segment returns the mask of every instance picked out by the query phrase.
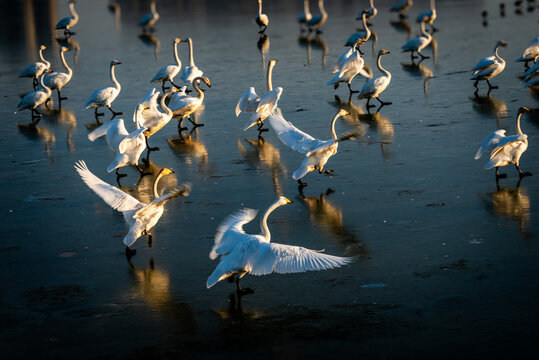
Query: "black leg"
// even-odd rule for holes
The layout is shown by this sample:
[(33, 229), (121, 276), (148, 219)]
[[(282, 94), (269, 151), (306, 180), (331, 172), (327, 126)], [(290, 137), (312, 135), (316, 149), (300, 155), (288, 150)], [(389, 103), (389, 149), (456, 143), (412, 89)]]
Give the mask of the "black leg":
[(236, 279), (236, 284), (237, 288), (236, 291), (238, 295), (245, 295), (254, 293), (254, 290), (253, 290), (249, 288), (241, 288), (240, 283), (240, 276), (237, 276)]
[(119, 168), (117, 168), (115, 174), (117, 175), (117, 179), (119, 179), (127, 176), (127, 174), (120, 174), (119, 172)]
[(94, 112), (96, 120), (97, 120), (99, 116), (103, 116), (105, 114), (103, 113), (98, 113), (98, 107), (96, 107), (95, 110), (95, 112)]
[(57, 89), (58, 100), (60, 104), (62, 100), (66, 100), (69, 98), (65, 97), (61, 97), (61, 94), (59, 89)]
[(322, 171), (319, 169), (318, 168), (319, 174), (327, 174), (329, 175), (334, 173), (334, 170), (326, 170)]
[(502, 178), (506, 178), (507, 176), (507, 174), (500, 174), (499, 171), (499, 167), (496, 167), (496, 171), (495, 173), (496, 179)]
[(431, 57), (427, 56), (426, 56), (421, 53), (418, 51), (418, 55), (422, 56), (421, 57), (421, 59), (427, 59)]
[(128, 247), (126, 247), (125, 251), (125, 255), (128, 261), (135, 255), (136, 255), (136, 249), (131, 249)]
[(515, 166), (517, 170), (519, 173), (519, 177), (521, 178), (527, 176), (532, 176), (532, 173), (530, 172), (523, 172), (516, 163)]
[(380, 102), (382, 106), (385, 105), (390, 105), (393, 103), (391, 102), (384, 102), (378, 97), (375, 98)]
[(350, 83), (347, 83), (350, 93), (350, 94), (354, 93), (358, 93), (360, 91), (358, 90), (353, 90), (351, 87)]
[(181, 132), (188, 129), (187, 127), (183, 127), (181, 126), (182, 124), (183, 118), (180, 118), (178, 124), (178, 131), (181, 137)]
[(486, 80), (489, 87), (489, 89), (498, 89), (498, 86), (492, 86), (489, 81), (490, 80)]
[(190, 119), (190, 116), (188, 116), (187, 119), (192, 123), (194, 127), (201, 127), (205, 125), (203, 124), (198, 123), (192, 122), (194, 121)]
[(153, 147), (153, 148), (149, 146), (148, 139), (147, 135), (146, 137), (145, 135), (145, 140), (148, 152), (151, 151), (158, 151), (161, 149), (158, 147)]
[(148, 175), (152, 175), (152, 173), (150, 172), (145, 172), (138, 164), (136, 165), (135, 165), (140, 174), (140, 178), (141, 177)]
[(368, 98), (366, 106), (367, 110), (368, 109), (372, 107), (375, 107), (375, 105), (371, 105), (370, 102), (371, 98)]
[(123, 112), (115, 112), (109, 105), (108, 108), (112, 113), (113, 114), (113, 118), (118, 115), (123, 115)]

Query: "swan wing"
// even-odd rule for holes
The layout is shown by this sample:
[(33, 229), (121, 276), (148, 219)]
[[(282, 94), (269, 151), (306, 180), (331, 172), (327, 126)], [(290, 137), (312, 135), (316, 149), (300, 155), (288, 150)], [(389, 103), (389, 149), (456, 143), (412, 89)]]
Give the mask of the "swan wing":
[(211, 250), (209, 256), (212, 260), (216, 259), (219, 254), (228, 254), (236, 245), (236, 244), (243, 240), (241, 234), (245, 234), (243, 227), (246, 224), (252, 221), (256, 216), (258, 211), (253, 209), (245, 208), (227, 217), (218, 227), (214, 240), (214, 245)]
[(254, 87), (250, 87), (242, 96), (239, 100), (236, 106), (235, 113), (237, 117), (241, 112), (255, 112), (257, 108), (260, 101), (260, 97), (256, 93)]
[(119, 123), (118, 119), (114, 119), (116, 120), (108, 121), (101, 125), (88, 134), (88, 139), (93, 143), (96, 139), (106, 135), (110, 128), (114, 126), (119, 128)]
[(123, 138), (123, 139), (119, 144), (118, 149), (119, 153), (123, 154), (129, 152), (130, 152), (136, 148), (140, 148), (142, 144), (145, 149), (145, 141), (143, 133), (147, 128), (140, 128), (133, 131), (129, 134)]
[(352, 54), (354, 52), (353, 48), (350, 48), (344, 52), (339, 58), (336, 63), (333, 70), (333, 73), (335, 73), (339, 72), (346, 62), (346, 61)]
[(142, 219), (147, 218), (156, 212), (158, 208), (164, 206), (165, 203), (175, 198), (189, 195), (191, 187), (190, 184), (182, 184), (182, 186), (162, 195), (163, 196), (158, 197), (142, 208), (136, 211), (133, 216), (134, 219)]
[(63, 29), (67, 27), (65, 26), (68, 26), (73, 18), (74, 17), (65, 17), (58, 21), (58, 22), (56, 26), (56, 29)]
[(172, 79), (176, 76), (180, 69), (181, 68), (177, 65), (167, 65), (158, 70), (157, 72), (151, 80), (150, 82), (153, 83), (161, 81), (165, 79)]
[(169, 103), (169, 109), (173, 111), (174, 112), (180, 111), (185, 108), (196, 105), (200, 101), (198, 97), (187, 96), (182, 98), (181, 98), (176, 101), (173, 103)]
[(104, 182), (90, 171), (83, 160), (79, 160), (74, 167), (88, 187), (91, 189), (109, 205), (114, 209), (121, 212), (138, 209), (143, 204), (136, 199), (117, 188)]
[(349, 264), (355, 258), (335, 256), (297, 246), (286, 245), (274, 243), (261, 243), (259, 247), (258, 253), (251, 272), (252, 275), (264, 275), (274, 273), (294, 273), (310, 271), (316, 271), (337, 268)]
[(159, 91), (152, 87), (144, 96), (139, 102), (138, 104), (143, 105), (149, 108), (153, 106), (157, 105), (157, 99), (160, 93)]
[(501, 139), (500, 140), (497, 145), (494, 149), (491, 154), (491, 158), (495, 156), (499, 153), (503, 151), (508, 145), (511, 145), (517, 142), (523, 141), (527, 139), (527, 135), (525, 134), (520, 134), (516, 135), (506, 136)]
[(289, 147), (293, 150), (305, 154), (309, 152), (319, 144), (321, 143), (321, 140), (315, 139), (310, 135), (298, 129), (291, 123), (285, 120), (280, 110), (274, 112), (268, 117), (268, 121), (271, 127), (272, 127), (283, 144)]
[(55, 89), (63, 85), (68, 82), (70, 78), (68, 74), (61, 72), (53, 72), (45, 75), (43, 83), (48, 87), (52, 89)]
[(17, 111), (21, 110), (28, 107), (33, 107), (37, 104), (38, 105), (45, 101), (48, 96), (49, 95), (45, 92), (41, 90), (37, 90), (30, 93), (29, 93), (22, 98), (17, 107)]
[(192, 81), (197, 77), (203, 76), (203, 72), (195, 65), (191, 66), (188, 66), (184, 67), (181, 71), (181, 78), (184, 83), (189, 86), (193, 85), (192, 84)]
[(494, 65), (497, 61), (498, 60), (494, 57), (496, 56), (491, 56), (481, 59), (472, 69), (472, 71), (476, 71), (481, 70)]
[(357, 97), (361, 98), (368, 97), (372, 94), (373, 94), (378, 90), (386, 87), (388, 83), (388, 78), (385, 76), (380, 76), (380, 77), (370, 80), (366, 83), (364, 85), (360, 91), (359, 96)]
[(498, 144), (503, 137), (505, 137), (506, 130), (501, 129), (494, 132), (489, 135), (483, 142), (476, 153), (474, 159), (476, 160), (480, 158), (484, 152), (491, 152)]
[(114, 98), (117, 96), (117, 92), (116, 88), (112, 87), (107, 87), (95, 91), (91, 94), (84, 106), (83, 109), (87, 109), (88, 108), (92, 105), (104, 105), (109, 99)]
[(256, 109), (256, 111), (251, 117), (248, 123), (244, 126), (242, 130), (245, 131), (259, 122), (265, 119), (276, 109), (278, 102), (283, 90), (281, 87), (279, 87), (271, 91), (265, 93), (261, 98)]

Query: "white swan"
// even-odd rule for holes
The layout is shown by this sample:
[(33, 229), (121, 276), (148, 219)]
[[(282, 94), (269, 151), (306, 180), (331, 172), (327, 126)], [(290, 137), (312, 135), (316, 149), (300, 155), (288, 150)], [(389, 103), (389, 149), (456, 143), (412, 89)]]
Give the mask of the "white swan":
[(298, 181), (301, 190), (306, 184), (301, 180), (307, 173), (316, 170), (320, 173), (330, 174), (334, 170), (322, 170), (329, 159), (329, 158), (337, 153), (339, 142), (350, 139), (356, 134), (346, 134), (338, 138), (335, 129), (336, 120), (341, 116), (350, 114), (345, 110), (341, 108), (333, 118), (330, 125), (332, 138), (329, 140), (324, 140), (316, 139), (310, 135), (298, 129), (284, 118), (278, 109), (267, 118), (270, 125), (274, 130), (281, 142), (295, 151), (305, 154), (305, 158), (299, 168), (293, 173), (292, 178)]
[(67, 73), (63, 72), (51, 72), (44, 75), (44, 84), (52, 90), (57, 90), (58, 100), (60, 104), (62, 100), (68, 99), (66, 97), (61, 97), (61, 90), (71, 79), (73, 72), (71, 68), (67, 64), (64, 53), (67, 51), (71, 51), (66, 47), (61, 47), (60, 52), (60, 57), (63, 64), (67, 71)]
[(149, 151), (159, 150), (159, 147), (150, 147), (148, 143), (148, 138), (160, 130), (172, 119), (173, 115), (173, 111), (166, 105), (165, 101), (168, 96), (179, 91), (174, 87), (161, 97), (160, 105), (164, 112), (159, 111), (156, 107), (154, 107), (155, 111), (151, 116), (145, 116), (147, 117), (139, 116), (139, 112), (135, 112), (134, 116), (135, 118), (135, 123), (137, 124), (137, 128), (145, 128), (144, 133), (146, 144)]
[(75, 10), (74, 3), (75, 5), (75, 0), (71, 0), (70, 2), (69, 0), (69, 10), (71, 14), (71, 16), (65, 17), (60, 20), (57, 24), (55, 28), (56, 29), (64, 29), (64, 36), (70, 36), (75, 34), (74, 32), (70, 31), (70, 28), (74, 26), (78, 23), (79, 17)]
[[(117, 153), (116, 157), (108, 167), (106, 171), (111, 172), (115, 170), (119, 178), (127, 175), (123, 174), (119, 174), (119, 168), (129, 165), (134, 165), (142, 175), (144, 172), (138, 165), (140, 157), (146, 148), (146, 143), (144, 133), (145, 128), (139, 128), (130, 133), (126, 130), (123, 118), (106, 122), (88, 134), (88, 139), (93, 142), (99, 137), (106, 136), (108, 145)], [(142, 108), (143, 104), (138, 106)]]
[(430, 9), (419, 14), (416, 20), (417, 24), (423, 22), (427, 23), (431, 26), (432, 32), (436, 31), (436, 30), (433, 25), (433, 23), (437, 16), (435, 6), (435, 0), (430, 0)]
[(269, 24), (269, 17), (265, 14), (262, 13), (262, 0), (258, 0), (258, 13), (255, 18), (255, 21), (259, 28), (265, 27), (259, 31), (260, 34), (264, 33), (266, 30)]
[(539, 86), (539, 76), (537, 75), (529, 77), (528, 77), (525, 84), (523, 88), (534, 87), (534, 88), (538, 86)]
[(88, 99), (83, 107), (83, 110), (90, 108), (95, 108), (95, 114), (96, 118), (104, 114), (98, 112), (98, 107), (106, 107), (113, 113), (113, 117), (117, 115), (122, 115), (122, 112), (115, 112), (111, 107), (112, 102), (114, 101), (119, 94), (121, 90), (121, 85), (117, 80), (115, 76), (114, 67), (122, 63), (116, 60), (112, 60), (110, 63), (110, 75), (111, 79), (114, 84), (114, 87), (108, 87), (97, 90), (92, 93)]
[(161, 196), (157, 192), (157, 185), (160, 179), (164, 176), (173, 173), (171, 169), (164, 168), (159, 172), (153, 183), (154, 200), (147, 204), (141, 202), (117, 188), (106, 183), (93, 174), (88, 168), (82, 159), (76, 163), (74, 167), (88, 187), (91, 189), (110, 206), (123, 214), (125, 220), (129, 226), (129, 231), (122, 241), (128, 248), (132, 246), (139, 237), (143, 235), (149, 235), (148, 243), (151, 244), (152, 235), (148, 232), (157, 224), (164, 211), (164, 205), (170, 200), (182, 196), (188, 196), (190, 191), (190, 187), (187, 183)]
[[(152, 87), (139, 102), (137, 105), (144, 105), (144, 109), (140, 114), (140, 121), (145, 121), (147, 118), (148, 120), (158, 115), (159, 110), (158, 109), (158, 99), (160, 95), (159, 91)], [(132, 120), (136, 123), (138, 123), (137, 117)]]
[(44, 59), (43, 55), (43, 51), (47, 48), (44, 44), (40, 46), (39, 55), (41, 61), (37, 61), (29, 65), (25, 68), (19, 73), (18, 77), (28, 77), (33, 79), (34, 90), (36, 90), (38, 83), (38, 79), (46, 70), (50, 68), (50, 62)]
[(410, 8), (413, 4), (413, 0), (401, 0), (397, 2), (396, 2), (390, 10), (392, 12), (398, 12), (401, 19), (405, 18), (406, 16), (404, 13), (410, 9)]
[(196, 123), (189, 117), (203, 104), (204, 98), (204, 92), (200, 89), (199, 84), (201, 80), (209, 87), (211, 87), (211, 81), (206, 77), (198, 77), (193, 80), (193, 87), (198, 96), (187, 96), (180, 98), (173, 103), (169, 101), (169, 107), (173, 112), (173, 117), (179, 118), (178, 129), (180, 132), (187, 129), (182, 127), (181, 125), (184, 118), (187, 118), (195, 127), (204, 126), (204, 124)]
[(152, 32), (154, 31), (153, 25), (159, 20), (159, 15), (156, 9), (156, 0), (151, 0), (150, 5), (151, 12), (145, 15), (140, 19), (138, 24), (142, 27), (144, 33), (147, 29), (148, 30)]
[(350, 46), (354, 45), (355, 41), (360, 38), (366, 41), (370, 38), (371, 34), (371, 32), (368, 27), (366, 19), (367, 11), (363, 9), (362, 14), (362, 18), (364, 29), (365, 30), (358, 31), (352, 34), (348, 39), (345, 44), (345, 46)]
[(476, 154), (474, 158), (476, 160), (480, 158), (484, 152), (491, 152), (490, 159), (483, 167), (486, 169), (496, 168), (496, 179), (506, 177), (508, 174), (499, 174), (499, 167), (514, 164), (521, 177), (533, 175), (528, 172), (523, 172), (519, 167), (519, 161), (522, 154), (526, 151), (528, 144), (527, 135), (523, 133), (520, 127), (520, 119), (522, 114), (531, 111), (525, 107), (520, 107), (518, 111), (516, 125), (517, 135), (505, 136), (505, 130), (498, 130), (489, 135), (483, 142)]
[[(258, 107), (260, 101), (260, 97), (256, 93), (254, 87), (250, 87), (242, 96), (238, 101), (235, 110), (236, 118), (242, 112), (254, 113)], [(277, 64), (277, 60), (270, 60), (268, 64), (266, 77), (267, 83), (267, 90), (268, 92), (273, 90), (272, 81), (272, 74), (274, 66)]]
[(306, 25), (309, 20), (311, 20), (312, 16), (309, 9), (309, 0), (304, 0), (304, 12), (299, 14), (298, 15), (297, 19), (299, 24), (300, 24), (300, 29), (301, 31), (305, 31), (305, 30), (302, 25)]
[[(361, 39), (357, 39), (352, 49), (354, 50), (351, 55), (347, 58), (340, 68), (339, 72), (325, 85), (334, 85), (334, 89), (338, 88), (340, 84), (347, 83), (350, 93), (355, 93), (359, 90), (352, 90), (351, 83), (355, 76), (359, 74), (369, 79), (372, 76), (363, 69), (365, 63), (359, 52), (359, 46), (365, 41)], [(347, 50), (342, 56), (346, 55), (348, 52)]]
[[(378, 12), (377, 8), (374, 6), (373, 1), (374, 0), (370, 0), (370, 7), (367, 8), (363, 11), (366, 11), (366, 19), (368, 20), (373, 18), (376, 17), (376, 16)], [(363, 10), (356, 18), (356, 20), (358, 20), (362, 19)]]
[(391, 104), (391, 102), (384, 102), (379, 98), (379, 94), (383, 92), (391, 82), (391, 73), (383, 68), (382, 69), (381, 62), (381, 56), (390, 53), (390, 52), (384, 49), (380, 49), (378, 54), (377, 61), (377, 65), (379, 70), (383, 75), (368, 81), (364, 85), (360, 91), (358, 99), (368, 98), (366, 105), (367, 109), (376, 105), (369, 105), (369, 103), (372, 98), (376, 98), (381, 104), (381, 106)]
[(315, 28), (317, 33), (321, 33), (320, 27), (326, 22), (328, 15), (324, 7), (324, 0), (319, 0), (318, 5), (320, 13), (320, 14), (312, 16), (311, 20), (308, 21), (307, 24), (309, 28), (309, 32), (313, 31)]
[(492, 86), (489, 81), (491, 79), (501, 73), (504, 69), (506, 64), (505, 60), (501, 58), (498, 54), (498, 50), (500, 46), (505, 47), (506, 43), (501, 40), (497, 42), (494, 52), (494, 56), (486, 57), (482, 59), (476, 64), (472, 70), (473, 74), (470, 80), (475, 80), (474, 85), (477, 93), (478, 88), (477, 85), (480, 80), (485, 80), (489, 86), (489, 90), (498, 88), (498, 86)]
[(176, 64), (167, 65), (159, 69), (151, 80), (151, 84), (152, 83), (162, 82), (162, 88), (163, 94), (165, 91), (165, 82), (169, 81), (173, 86), (180, 87), (173, 83), (174, 78), (180, 71), (181, 67), (181, 63), (180, 59), (178, 55), (177, 46), (182, 40), (176, 37), (173, 42), (173, 49), (174, 57)]
[(531, 61), (537, 62), (539, 58), (539, 37), (535, 37), (528, 45), (527, 48), (523, 51), (522, 56), (515, 61), (520, 62), (524, 62), (526, 67), (528, 66), (528, 62)]
[(413, 55), (415, 51), (422, 59), (429, 58), (429, 57), (422, 54), (421, 51), (423, 49), (430, 43), (432, 39), (432, 35), (425, 31), (425, 23), (423, 20), (420, 25), (422, 36), (415, 37), (407, 41), (401, 48), (403, 52), (410, 52), (412, 61), (417, 57)]
[(192, 40), (189, 36), (188, 40), (189, 46), (189, 66), (185, 66), (181, 71), (181, 78), (184, 83), (188, 86), (192, 86), (193, 79), (203, 76), (203, 72), (195, 65), (193, 54), (193, 47)]
[[(41, 115), (37, 109), (38, 106), (46, 102), (52, 93), (50, 89), (44, 84), (43, 80), (44, 74), (39, 79), (40, 85), (43, 88), (29, 93), (24, 96), (19, 103), (15, 112), (16, 113), (19, 111), (26, 109), (31, 109), (32, 113), (32, 122), (36, 118), (40, 119)], [(48, 69), (47, 71), (49, 72), (52, 70)]]
[(241, 289), (240, 280), (245, 274), (264, 275), (274, 273), (292, 273), (325, 270), (343, 266), (351, 262), (354, 258), (335, 256), (304, 248), (299, 246), (285, 245), (271, 242), (271, 234), (266, 222), (268, 217), (276, 208), (292, 202), (281, 195), (262, 215), (260, 222), (261, 234), (246, 234), (243, 229), (244, 225), (250, 222), (256, 217), (257, 211), (252, 209), (244, 209), (228, 217), (220, 224), (214, 239), (215, 243), (209, 255), (211, 259), (215, 259), (221, 254), (221, 261), (206, 281), (207, 288), (214, 286), (217, 282), (236, 275), (237, 294), (253, 293), (252, 289)]

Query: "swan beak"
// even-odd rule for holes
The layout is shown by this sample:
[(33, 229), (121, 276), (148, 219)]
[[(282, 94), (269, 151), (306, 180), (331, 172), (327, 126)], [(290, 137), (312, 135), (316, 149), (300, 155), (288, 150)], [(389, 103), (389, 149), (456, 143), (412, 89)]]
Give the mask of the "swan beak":
[(286, 204), (289, 204), (294, 202), (292, 201), (287, 198), (285, 198), (286, 202)]
[(525, 113), (530, 112), (530, 109), (526, 107), (522, 107), (519, 109), (519, 113)]
[(176, 39), (174, 40), (176, 43), (180, 43), (182, 40), (178, 38), (174, 38)]

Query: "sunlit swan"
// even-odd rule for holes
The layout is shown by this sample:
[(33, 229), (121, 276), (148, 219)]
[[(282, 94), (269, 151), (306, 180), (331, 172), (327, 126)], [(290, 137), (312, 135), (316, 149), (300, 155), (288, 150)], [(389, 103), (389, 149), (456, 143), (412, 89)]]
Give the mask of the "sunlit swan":
[[(19, 111), (26, 109), (30, 109), (32, 112), (32, 121), (36, 118), (40, 119), (41, 115), (37, 109), (38, 106), (46, 102), (52, 93), (50, 89), (44, 84), (43, 80), (44, 74), (39, 78), (39, 82), (41, 86), (41, 89), (31, 92), (25, 95), (21, 100), (17, 106), (17, 110), (14, 112), (16, 113)], [(45, 71), (52, 71), (49, 69)]]
[(168, 81), (173, 85), (179, 88), (179, 86), (173, 83), (174, 77), (180, 72), (181, 66), (181, 62), (178, 53), (177, 46), (182, 40), (176, 37), (173, 42), (173, 47), (174, 57), (176, 61), (175, 65), (173, 64), (162, 67), (158, 71), (151, 80), (151, 84), (152, 83), (162, 82), (162, 88), (163, 94), (165, 91), (165, 82)]
[[(269, 24), (269, 19), (267, 15), (262, 13), (262, 0), (258, 0), (258, 13), (255, 18), (255, 21), (261, 30), (258, 32), (261, 34), (265, 32)], [(261, 28), (264, 27), (263, 29)]]
[[(146, 119), (150, 119), (158, 115), (159, 110), (158, 109), (158, 99), (160, 95), (159, 91), (152, 87), (139, 102), (137, 105), (144, 105), (144, 110), (140, 113), (141, 121), (145, 121)], [(134, 122), (138, 124), (137, 118), (133, 118)]]
[(189, 66), (185, 66), (181, 71), (181, 78), (184, 83), (188, 86), (192, 86), (192, 82), (195, 78), (203, 76), (203, 72), (195, 65), (193, 54), (193, 47), (192, 40), (189, 36), (188, 40), (189, 46)]
[(522, 74), (521, 78), (525, 79), (525, 81), (527, 81), (531, 78), (536, 76), (539, 75), (539, 63), (537, 63)]
[(402, 47), (402, 52), (410, 52), (412, 61), (418, 56), (413, 56), (415, 51), (422, 59), (429, 58), (429, 57), (422, 54), (421, 51), (423, 49), (432, 41), (432, 37), (425, 29), (425, 22), (423, 21), (420, 25), (422, 35), (411, 39), (406, 42)]
[(300, 29), (301, 31), (305, 31), (305, 28), (304, 30), (303, 25), (306, 25), (309, 20), (311, 20), (312, 16), (309, 9), (309, 0), (304, 0), (304, 12), (299, 14), (297, 18), (300, 25)]
[(200, 89), (199, 84), (201, 80), (209, 87), (211, 87), (211, 81), (206, 77), (198, 77), (193, 80), (193, 87), (198, 96), (186, 96), (173, 103), (169, 103), (169, 107), (173, 112), (173, 117), (179, 118), (178, 128), (180, 132), (187, 129), (181, 126), (183, 119), (187, 118), (195, 127), (204, 126), (204, 124), (195, 123), (190, 117), (202, 104), (204, 100), (204, 92)]
[[(365, 8), (366, 14), (366, 19), (368, 20), (373, 18), (376, 17), (376, 16), (378, 12), (377, 8), (374, 6), (373, 1), (374, 0), (370, 0), (370, 8), (369, 6), (366, 10)], [(356, 20), (358, 20), (362, 19), (363, 10), (356, 18)]]
[(246, 234), (243, 229), (244, 225), (250, 222), (256, 217), (257, 211), (252, 209), (244, 209), (226, 218), (220, 225), (215, 236), (215, 243), (209, 255), (211, 259), (216, 259), (220, 254), (222, 257), (220, 263), (209, 277), (206, 284), (208, 288), (225, 279), (236, 275), (237, 294), (253, 293), (251, 289), (241, 289), (240, 280), (245, 274), (260, 275), (275, 273), (292, 273), (325, 270), (343, 266), (351, 262), (353, 258), (334, 256), (297, 246), (285, 245), (271, 242), (271, 235), (267, 223), (268, 216), (277, 208), (283, 205), (291, 203), (289, 199), (281, 196), (262, 214), (260, 222), (261, 234)]
[(173, 111), (166, 105), (165, 101), (168, 96), (178, 91), (178, 88), (172, 87), (173, 88), (161, 97), (160, 105), (164, 112), (162, 112), (155, 108), (155, 111), (152, 116), (143, 117), (138, 115), (136, 111), (134, 115), (135, 117), (135, 123), (137, 124), (137, 128), (141, 127), (147, 129), (144, 132), (147, 149), (151, 151), (159, 150), (159, 147), (150, 147), (148, 143), (148, 138), (150, 137), (161, 129), (172, 119), (173, 115)]
[(514, 164), (521, 177), (533, 175), (528, 172), (523, 172), (519, 167), (519, 162), (520, 158), (527, 148), (528, 144), (527, 135), (523, 133), (520, 127), (520, 119), (522, 114), (531, 111), (525, 107), (520, 107), (518, 111), (516, 124), (517, 134), (515, 135), (505, 136), (506, 130), (498, 130), (489, 135), (483, 142), (476, 154), (474, 158), (476, 160), (480, 158), (484, 152), (491, 152), (490, 159), (483, 167), (486, 169), (496, 168), (496, 178), (506, 177), (508, 174), (499, 174), (499, 167)]
[[(362, 39), (357, 39), (353, 47), (354, 51), (346, 60), (342, 65), (339, 72), (325, 85), (334, 85), (334, 89), (338, 88), (340, 84), (347, 83), (350, 93), (355, 93), (359, 90), (352, 90), (351, 83), (354, 78), (358, 73), (367, 78), (370, 78), (370, 75), (363, 69), (364, 65), (364, 61), (359, 52), (359, 46), (365, 41)], [(343, 55), (347, 54), (346, 51)]]
[(355, 42), (356, 40), (362, 38), (365, 42), (369, 39), (371, 35), (371, 31), (369, 29), (367, 25), (366, 17), (367, 11), (363, 9), (362, 14), (362, 18), (364, 29), (365, 30), (358, 31), (352, 34), (348, 39), (345, 44), (345, 46), (352, 46)]
[(173, 173), (171, 169), (163, 168), (153, 182), (154, 200), (147, 204), (141, 202), (117, 188), (104, 182), (93, 174), (88, 168), (84, 161), (80, 160), (75, 165), (76, 170), (87, 185), (90, 188), (110, 206), (123, 214), (125, 220), (129, 226), (129, 231), (122, 241), (128, 248), (132, 246), (139, 237), (143, 235), (148, 235), (148, 241), (151, 245), (152, 236), (149, 232), (151, 228), (157, 224), (164, 211), (164, 205), (170, 200), (182, 196), (188, 196), (190, 191), (190, 187), (187, 183), (161, 196), (157, 192), (157, 185), (160, 179), (164, 176)]
[[(260, 102), (260, 97), (256, 93), (254, 87), (250, 87), (242, 96), (237, 103), (235, 111), (236, 117), (242, 112), (247, 112), (252, 113), (256, 112), (256, 110)], [(272, 74), (274, 66), (277, 64), (277, 60), (270, 60), (268, 64), (267, 72), (266, 76), (267, 84), (267, 90), (268, 92), (273, 90), (272, 81)]]
[(525, 84), (523, 88), (535, 87), (539, 86), (539, 76), (537, 75), (536, 75), (532, 77), (529, 77)]
[(19, 73), (18, 77), (28, 77), (33, 79), (34, 91), (37, 87), (38, 83), (38, 79), (46, 70), (50, 68), (51, 63), (43, 58), (43, 52), (46, 48), (46, 46), (41, 44), (39, 52), (39, 56), (41, 60), (33, 63), (29, 65)]
[(70, 2), (69, 0), (69, 10), (71, 14), (71, 16), (65, 17), (60, 20), (57, 24), (55, 28), (58, 29), (64, 29), (64, 36), (68, 36), (76, 34), (74, 32), (70, 31), (70, 28), (76, 25), (79, 19), (79, 17), (75, 10), (74, 3), (75, 5), (75, 0), (71, 0)]
[(310, 135), (298, 129), (291, 123), (286, 120), (279, 111), (276, 111), (268, 117), (269, 124), (274, 130), (281, 142), (295, 151), (305, 154), (305, 158), (299, 168), (293, 173), (292, 178), (298, 181), (300, 189), (306, 185), (301, 179), (309, 172), (316, 170), (320, 173), (330, 174), (334, 170), (322, 170), (329, 159), (329, 158), (337, 153), (338, 146), (339, 142), (351, 139), (354, 135), (347, 134), (338, 139), (335, 129), (336, 120), (341, 116), (350, 114), (345, 110), (341, 108), (333, 118), (330, 126), (332, 138), (329, 140), (324, 140), (316, 139)]
[(148, 30), (152, 32), (154, 31), (154, 25), (159, 19), (159, 15), (156, 9), (156, 0), (151, 0), (150, 5), (151, 12), (145, 15), (140, 19), (138, 24), (142, 27), (143, 33), (144, 31)]
[(413, 0), (400, 0), (394, 4), (390, 11), (393, 12), (398, 12), (401, 19), (406, 17), (405, 12), (408, 11), (413, 4)]
[(96, 118), (99, 116), (103, 115), (103, 113), (98, 113), (98, 107), (106, 107), (112, 112), (114, 116), (124, 114), (121, 112), (115, 112), (111, 107), (112, 102), (114, 101), (119, 94), (121, 90), (121, 85), (116, 79), (114, 70), (115, 66), (122, 63), (116, 60), (112, 60), (110, 64), (110, 73), (111, 79), (114, 84), (114, 87), (108, 87), (97, 90), (91, 94), (82, 109), (95, 108), (95, 114)]
[(515, 61), (520, 62), (524, 62), (526, 67), (528, 66), (528, 62), (533, 61), (537, 63), (537, 61), (539, 58), (539, 37), (535, 37), (528, 45), (527, 48), (523, 51), (522, 56)]
[(417, 24), (423, 22), (427, 23), (431, 26), (432, 32), (436, 31), (435, 26), (434, 28), (433, 23), (436, 18), (435, 0), (430, 0), (430, 9), (419, 14), (416, 20)]
[(51, 72), (44, 75), (44, 84), (52, 90), (57, 90), (58, 100), (60, 104), (62, 100), (68, 99), (66, 97), (61, 97), (60, 91), (71, 79), (73, 72), (71, 68), (67, 64), (64, 53), (71, 50), (65, 47), (61, 47), (60, 52), (60, 57), (63, 64), (67, 71), (67, 73), (63, 72)]
[(369, 105), (369, 103), (372, 98), (376, 98), (380, 102), (382, 106), (391, 104), (391, 102), (384, 102), (379, 98), (379, 94), (383, 92), (391, 82), (391, 74), (381, 66), (381, 56), (390, 53), (390, 52), (384, 49), (380, 49), (378, 54), (377, 61), (377, 65), (379, 70), (383, 75), (368, 81), (362, 88), (360, 91), (358, 98), (361, 99), (368, 98), (366, 106), (368, 110), (370, 106), (373, 107), (376, 105)]
[(310, 19), (307, 23), (308, 28), (309, 26), (309, 32), (313, 31), (315, 28), (317, 33), (321, 33), (320, 27), (326, 22), (328, 15), (324, 7), (324, 0), (319, 0), (318, 5), (320, 13), (320, 14), (312, 16), (311, 21)]
[[(99, 137), (106, 136), (108, 145), (117, 153), (116, 157), (108, 167), (106, 171), (111, 172), (115, 170), (119, 178), (127, 175), (123, 174), (119, 174), (119, 168), (129, 165), (134, 165), (142, 175), (144, 172), (138, 165), (140, 157), (146, 148), (146, 143), (144, 133), (145, 128), (139, 128), (130, 133), (126, 130), (123, 118), (106, 122), (88, 134), (88, 139), (93, 142)], [(143, 104), (138, 106), (142, 108)]]
[(476, 64), (472, 70), (474, 75), (469, 79), (475, 80), (474, 85), (477, 93), (478, 88), (477, 85), (480, 80), (485, 80), (489, 86), (489, 90), (498, 88), (498, 86), (492, 86), (489, 81), (491, 79), (499, 74), (504, 70), (506, 62), (498, 54), (498, 50), (500, 46), (505, 47), (506, 43), (501, 40), (497, 42), (494, 52), (495, 56), (486, 57), (482, 59)]

